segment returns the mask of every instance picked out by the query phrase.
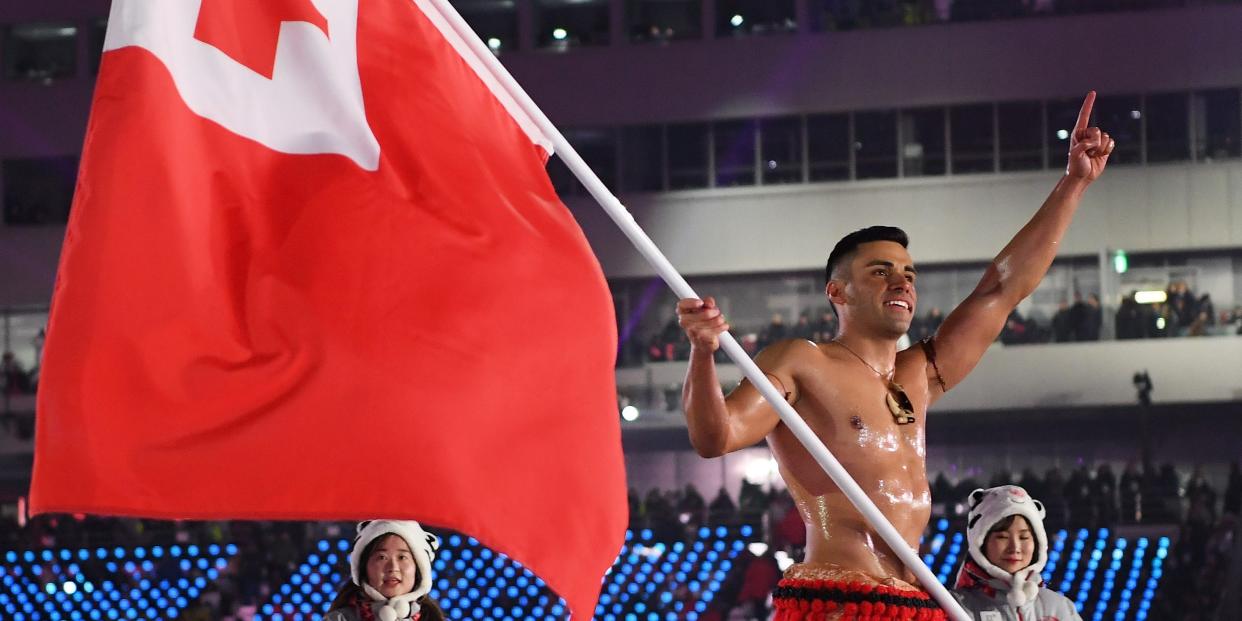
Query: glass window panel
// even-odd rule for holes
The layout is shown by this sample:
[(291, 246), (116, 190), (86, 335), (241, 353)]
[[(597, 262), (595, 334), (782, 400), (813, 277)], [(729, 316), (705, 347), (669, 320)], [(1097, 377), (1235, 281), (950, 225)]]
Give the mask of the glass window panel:
[[(1026, 0), (957, 0), (950, 5), (949, 18), (953, 21), (974, 21), (1004, 19), (1022, 16), (1028, 10), (1024, 5)], [(1059, 0), (1057, 4), (1064, 4), (1064, 0)]]
[(562, 50), (576, 46), (608, 45), (609, 41), (609, 5), (607, 0), (538, 0), (535, 4), (536, 22), (538, 26), (538, 47)]
[(809, 168), (810, 180), (815, 181), (849, 180), (850, 176), (850, 150), (849, 117), (847, 113), (812, 115), (807, 117), (807, 131)]
[(1043, 150), (1042, 121), (1043, 107), (1039, 101), (1032, 102), (1010, 102), (998, 104), (997, 108), (999, 131), (1000, 167), (1002, 171), (1034, 170), (1043, 168)]
[(1082, 99), (1061, 99), (1046, 102), (1049, 158), (1049, 167), (1055, 169), (1065, 165), (1069, 149), (1069, 139), (1075, 125), (1082, 103)]
[(975, 104), (951, 107), (950, 112), (952, 167), (954, 174), (994, 172), (994, 143), (993, 108), (992, 104)]
[(451, 0), (454, 6), (470, 26), (495, 53), (517, 50), (518, 46), (518, 34), (516, 4), (515, 0)]
[(856, 113), (854, 117), (855, 135), (854, 145), (856, 161), (856, 178), (861, 179), (895, 177), (897, 173), (897, 154), (896, 113), (892, 111), (870, 111)]
[(1114, 152), (1109, 158), (1109, 164), (1137, 164), (1141, 162), (1141, 138), (1142, 130), (1141, 107), (1141, 97), (1136, 95), (1099, 96), (1093, 107), (1093, 117), (1089, 123), (1108, 133), (1115, 142)]
[(914, 2), (899, 0), (810, 0), (811, 6), (812, 29), (816, 31), (833, 31), (920, 24), (938, 21), (935, 5), (931, 2)]
[[(566, 138), (605, 185), (612, 191), (616, 192), (617, 158), (617, 145), (616, 130), (611, 128), (603, 129), (580, 129), (566, 132)], [(581, 188), (584, 194), (585, 189)]]
[(71, 77), (76, 73), (77, 48), (76, 43), (77, 27), (69, 23), (45, 24), (26, 24), (10, 26), (6, 34), (3, 54), (5, 74), (9, 79), (42, 82)]
[(703, 123), (669, 125), (666, 130), (668, 166), (668, 181), (670, 190), (701, 188), (708, 186), (708, 125)]
[[(615, 131), (611, 129), (575, 129), (564, 131), (566, 138), (583, 159), (610, 190), (616, 191), (616, 138)], [(586, 195), (586, 190), (564, 164), (559, 157), (553, 156), (548, 163), (548, 172), (554, 188), (562, 196)]]
[(780, 117), (760, 120), (761, 149), (761, 169), (763, 184), (797, 183), (802, 182), (803, 143), (801, 118), (797, 117)]
[(97, 75), (100, 67), (103, 46), (105, 39), (107, 24), (107, 19), (99, 19), (90, 24), (87, 33), (89, 38), (88, 43), (88, 51), (91, 71), (93, 75)]
[(622, 191), (645, 192), (659, 191), (663, 189), (663, 129), (659, 126), (624, 127), (621, 132), (622, 168)]
[(630, 38), (634, 41), (662, 41), (701, 38), (701, 0), (627, 0), (626, 11)]
[(1147, 95), (1145, 103), (1147, 146), (1147, 162), (1160, 162), (1189, 160), (1189, 141), (1188, 93), (1170, 93), (1166, 94)]
[(841, 0), (811, 0), (812, 29), (818, 32), (853, 30), (859, 26), (858, 4)]
[(564, 197), (571, 196), (580, 193), (581, 187), (574, 176), (569, 170), (560, 157), (554, 155), (548, 160), (547, 170), (549, 177), (554, 189), (559, 196)]
[(67, 222), (75, 185), (78, 161), (75, 157), (8, 159), (0, 167), (3, 183), (4, 222), (9, 225), (59, 225)]
[(1208, 160), (1237, 157), (1240, 155), (1239, 148), (1242, 138), (1240, 131), (1242, 123), (1238, 88), (1196, 92), (1193, 96), (1196, 136), (1196, 157), (1200, 160)]
[(909, 177), (946, 174), (945, 137), (945, 109), (936, 107), (901, 111), (900, 116), (902, 143), (903, 175)]
[(717, 0), (717, 36), (739, 36), (757, 34), (793, 32), (797, 30), (795, 4), (794, 0)]
[(713, 124), (716, 179), (716, 186), (723, 187), (752, 185), (756, 183), (755, 169), (756, 165), (756, 121), (750, 120), (717, 122)]

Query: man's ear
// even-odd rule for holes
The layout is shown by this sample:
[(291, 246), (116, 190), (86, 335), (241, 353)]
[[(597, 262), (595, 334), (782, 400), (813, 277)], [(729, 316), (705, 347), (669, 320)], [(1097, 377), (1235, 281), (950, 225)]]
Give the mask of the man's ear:
[(825, 287), (825, 294), (832, 303), (843, 306), (845, 302), (844, 294), (845, 282), (839, 279), (833, 279), (828, 281)]

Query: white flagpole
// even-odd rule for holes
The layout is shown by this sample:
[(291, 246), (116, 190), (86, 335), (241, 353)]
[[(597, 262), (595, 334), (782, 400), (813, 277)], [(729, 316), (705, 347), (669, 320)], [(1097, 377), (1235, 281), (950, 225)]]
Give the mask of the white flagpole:
[[(699, 298), (696, 293), (635, 221), (632, 215), (608, 189), (455, 9), (445, 0), (429, 0), (507, 92), (535, 122), (542, 133), (551, 139), (556, 153), (679, 298)], [(725, 332), (719, 336), (720, 346), (778, 413), (780, 418), (887, 544), (916, 575), (922, 584), (946, 612), (957, 621), (972, 621), (968, 615), (912, 549), (805, 422), (787, 402), (729, 333)]]

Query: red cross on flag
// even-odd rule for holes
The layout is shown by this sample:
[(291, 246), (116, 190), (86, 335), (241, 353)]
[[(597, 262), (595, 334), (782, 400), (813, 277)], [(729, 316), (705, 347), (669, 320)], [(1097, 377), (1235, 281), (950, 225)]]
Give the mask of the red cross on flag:
[(624, 477), (614, 386), (615, 325), (605, 280), (586, 240), (552, 189), (544, 168), (550, 143), (424, 0), (115, 0), (52, 305), (39, 396), (31, 510), (196, 519), (322, 519), (411, 518), (464, 532), (523, 563), (564, 596), (583, 619), (594, 609), (601, 578), (621, 547), (626, 521)]

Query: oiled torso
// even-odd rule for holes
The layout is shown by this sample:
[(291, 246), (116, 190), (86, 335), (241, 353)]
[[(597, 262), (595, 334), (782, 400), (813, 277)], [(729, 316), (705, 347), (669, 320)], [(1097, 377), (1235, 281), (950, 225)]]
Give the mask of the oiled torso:
[[(930, 516), (930, 493), (925, 470), (925, 430), (928, 395), (924, 355), (916, 348), (898, 354), (895, 380), (903, 386), (915, 408), (915, 423), (897, 425), (886, 403), (886, 382), (838, 345), (801, 341), (787, 346), (785, 355), (794, 358), (787, 363), (797, 387), (796, 410), (897, 530), (910, 548), (915, 548)], [(878, 582), (896, 585), (914, 581), (912, 575), (785, 426), (780, 424), (767, 438), (807, 528), (806, 562), (790, 569), (788, 577), (827, 578), (858, 572)]]

